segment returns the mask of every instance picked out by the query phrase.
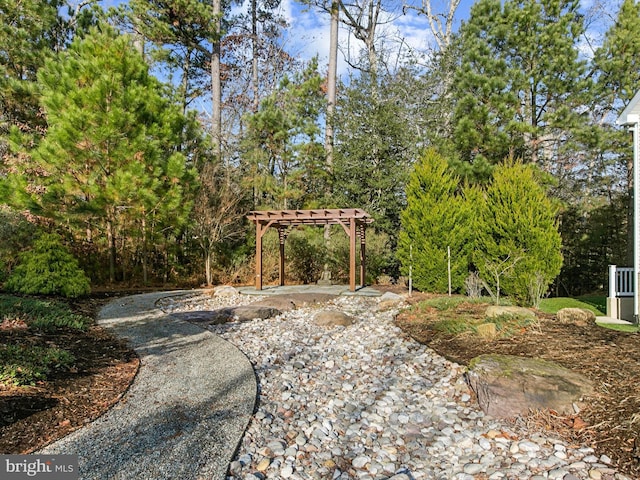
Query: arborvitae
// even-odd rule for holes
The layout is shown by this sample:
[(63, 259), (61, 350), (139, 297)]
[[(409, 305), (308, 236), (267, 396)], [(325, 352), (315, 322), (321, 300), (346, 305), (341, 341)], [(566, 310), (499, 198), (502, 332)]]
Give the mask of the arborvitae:
[(468, 273), (469, 225), (468, 205), (459, 194), (459, 180), (449, 168), (447, 161), (434, 150), (427, 150), (417, 163), (410, 177), (406, 190), (407, 206), (401, 215), (402, 228), (399, 235), (398, 254), (403, 275), (408, 275), (410, 265), (412, 269), (413, 285), (420, 290), (434, 292), (446, 292), (448, 288), (448, 247), (451, 253), (452, 286), (454, 290), (460, 289)]
[(562, 265), (561, 240), (556, 220), (557, 214), (557, 205), (547, 195), (537, 176), (539, 172), (533, 165), (525, 165), (519, 162), (508, 162), (496, 167), (492, 182), (485, 192), (486, 202), (477, 202), (477, 245), (474, 254), (474, 262), (484, 280), (494, 286), (495, 272), (499, 265), (504, 271), (499, 279), (502, 291), (519, 303), (535, 305), (538, 300), (531, 292), (538, 291), (546, 292), (547, 287), (559, 273)]

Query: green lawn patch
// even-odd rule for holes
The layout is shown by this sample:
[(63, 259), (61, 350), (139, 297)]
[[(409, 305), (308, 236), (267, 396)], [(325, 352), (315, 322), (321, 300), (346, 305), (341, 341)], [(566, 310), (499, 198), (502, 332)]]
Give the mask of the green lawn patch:
[(640, 327), (636, 325), (617, 324), (609, 323), (598, 323), (599, 326), (613, 330), (628, 333), (636, 333), (640, 331)]
[(580, 299), (565, 297), (557, 297), (542, 299), (539, 306), (540, 311), (550, 314), (554, 314), (563, 308), (578, 308), (587, 309), (593, 312), (597, 316), (602, 316), (605, 314), (599, 308), (595, 306), (600, 304), (588, 303)]

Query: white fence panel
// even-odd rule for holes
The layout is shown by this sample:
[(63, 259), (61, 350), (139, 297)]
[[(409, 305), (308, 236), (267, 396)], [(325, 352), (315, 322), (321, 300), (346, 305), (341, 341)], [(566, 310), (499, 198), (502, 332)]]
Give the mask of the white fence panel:
[(615, 265), (609, 265), (609, 297), (632, 297), (634, 294), (634, 269), (631, 267), (618, 267)]

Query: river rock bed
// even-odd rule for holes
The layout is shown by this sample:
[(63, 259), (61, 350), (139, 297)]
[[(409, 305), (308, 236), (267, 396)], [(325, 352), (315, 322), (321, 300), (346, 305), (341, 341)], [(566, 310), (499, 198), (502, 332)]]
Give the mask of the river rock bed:
[[(326, 305), (289, 311), (270, 319), (205, 326), (237, 347), (252, 361), (259, 383), (258, 405), (229, 470), (228, 480), (305, 479), (421, 480), (576, 479), (629, 480), (610, 466), (611, 461), (606, 455), (596, 456), (593, 449), (572, 445), (541, 432), (527, 432), (483, 414), (475, 402), (463, 376), (464, 367), (448, 361), (427, 347), (407, 338), (393, 322), (400, 306), (379, 308), (379, 299), (354, 296), (340, 296)], [(205, 310), (252, 303), (265, 297), (242, 295), (213, 296), (206, 293), (164, 298), (159, 304), (167, 313)], [(312, 321), (319, 309), (336, 309), (355, 317), (355, 324), (348, 326), (320, 327)]]

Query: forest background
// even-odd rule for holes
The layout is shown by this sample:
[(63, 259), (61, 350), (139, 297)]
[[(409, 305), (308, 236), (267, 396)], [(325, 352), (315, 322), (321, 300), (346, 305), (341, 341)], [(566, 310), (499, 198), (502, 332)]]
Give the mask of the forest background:
[[(458, 0), (446, 4), (386, 2), (381, 0), (311, 1), (300, 6), (329, 22), (328, 64), (301, 56), (278, 0), (230, 4), (220, 0), (134, 0), (109, 8), (97, 1), (0, 0), (0, 282), (9, 281), (29, 251), (42, 255), (37, 263), (67, 262), (60, 252), (70, 251), (93, 285), (164, 285), (232, 282), (253, 283), (254, 231), (244, 215), (258, 209), (363, 208), (376, 219), (368, 231), (369, 283), (406, 274), (407, 257), (396, 253), (408, 201), (408, 182), (426, 158), (444, 158), (458, 194), (493, 184), (496, 165), (519, 160), (536, 169), (536, 185), (544, 186), (562, 241), (562, 267), (550, 290), (560, 295), (578, 295), (603, 289), (608, 264), (631, 265), (632, 146), (629, 133), (614, 121), (640, 87), (640, 7), (632, 0), (588, 4), (562, 0), (479, 0), (463, 13)], [(347, 276), (348, 239), (336, 232), (307, 228), (291, 232), (287, 241), (288, 277), (297, 282), (315, 282), (327, 264), (337, 281)], [(277, 277), (277, 234), (266, 235), (265, 283)], [(411, 13), (415, 40), (417, 19), (423, 22), (424, 43), (408, 42), (395, 26)]]

